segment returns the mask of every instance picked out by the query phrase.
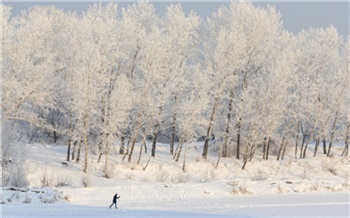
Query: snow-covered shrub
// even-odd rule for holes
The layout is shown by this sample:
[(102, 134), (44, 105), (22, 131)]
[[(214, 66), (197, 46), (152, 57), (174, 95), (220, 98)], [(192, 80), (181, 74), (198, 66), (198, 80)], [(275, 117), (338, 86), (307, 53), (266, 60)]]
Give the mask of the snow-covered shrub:
[(32, 199), (27, 196), (29, 195), (26, 195), (25, 200), (24, 198), (23, 203), (30, 204), (32, 203)]
[(42, 198), (41, 201), (43, 203), (54, 203), (57, 201), (55, 199), (51, 198)]
[(234, 195), (240, 195), (238, 194), (245, 195), (250, 195), (253, 193), (249, 191), (248, 192), (247, 186), (245, 184), (241, 184), (241, 185), (234, 187), (232, 191), (230, 192)]
[(45, 171), (41, 178), (40, 177), (40, 181), (41, 187), (51, 187), (53, 185), (54, 179), (51, 173), (50, 176), (47, 172), (46, 168)]
[(164, 182), (166, 181), (168, 177), (167, 172), (162, 171), (164, 170), (160, 170), (158, 171), (157, 172), (156, 177), (156, 181), (159, 182)]
[(289, 191), (289, 190), (281, 185), (281, 184), (280, 182), (277, 188), (277, 193), (281, 194), (286, 193), (290, 192)]
[(171, 179), (172, 182), (175, 183), (185, 183), (189, 181), (189, 174), (187, 173), (180, 172), (178, 173), (173, 177)]
[(260, 181), (265, 180), (269, 177), (260, 169), (252, 176), (251, 180), (254, 181)]
[(125, 175), (127, 179), (133, 180), (135, 177), (134, 173), (132, 172), (127, 172)]
[(203, 171), (201, 175), (200, 176), (200, 182), (204, 183), (209, 181), (213, 179), (215, 179), (215, 172), (213, 170), (209, 169), (208, 169), (204, 171)]
[(56, 182), (55, 187), (60, 187), (69, 186), (71, 183), (71, 179), (67, 177), (60, 177), (60, 176), (56, 178)]
[(333, 158), (323, 158), (321, 162), (321, 165), (324, 170), (327, 171), (336, 176), (338, 175), (336, 165), (336, 160)]
[(2, 175), (1, 186), (10, 186), (23, 187), (28, 185), (29, 183), (27, 179), (27, 172), (26, 159), (27, 153), (26, 149), (25, 144), (17, 141), (11, 136), (11, 133), (5, 133), (3, 136), (3, 140), (1, 152), (1, 170)]
[(108, 166), (106, 171), (104, 170), (102, 170), (102, 176), (108, 179), (114, 178), (117, 174), (117, 173), (115, 169), (116, 168), (112, 166)]
[(313, 183), (310, 187), (310, 191), (318, 191), (319, 189), (319, 184), (320, 183), (317, 182)]
[(90, 175), (88, 174), (84, 174), (81, 181), (84, 188), (85, 187), (90, 187), (92, 184), (92, 180)]

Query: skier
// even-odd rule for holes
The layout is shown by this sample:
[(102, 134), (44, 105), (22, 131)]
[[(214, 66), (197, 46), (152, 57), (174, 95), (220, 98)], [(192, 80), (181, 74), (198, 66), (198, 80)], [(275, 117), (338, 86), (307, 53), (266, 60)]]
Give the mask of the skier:
[(116, 193), (113, 198), (113, 202), (110, 206), (110, 209), (113, 205), (114, 203), (115, 205), (116, 210), (117, 208), (117, 199), (118, 199), (121, 197), (116, 195), (118, 194)]

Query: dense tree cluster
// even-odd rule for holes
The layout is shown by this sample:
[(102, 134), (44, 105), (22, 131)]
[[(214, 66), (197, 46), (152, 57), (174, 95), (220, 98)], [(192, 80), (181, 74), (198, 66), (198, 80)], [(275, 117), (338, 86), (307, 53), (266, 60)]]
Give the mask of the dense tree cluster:
[(312, 28), (293, 34), (284, 29), (280, 14), (273, 6), (261, 7), (245, 2), (222, 7), (207, 20), (203, 20), (193, 12), (186, 14), (179, 4), (168, 6), (163, 16), (158, 15), (151, 3), (139, 2), (120, 9), (116, 4), (95, 4), (82, 14), (68, 13), (51, 6), (37, 6), (11, 19), (11, 7), (1, 5), (2, 21), (1, 115), (4, 135), (14, 128), (25, 128), (29, 137), (40, 136), (41, 140), (50, 139), (67, 143), (67, 161), (79, 161), (81, 150), (84, 155), (84, 172), (88, 171), (88, 154), (93, 151), (99, 153), (99, 161), (104, 157), (106, 173), (111, 146), (117, 145), (124, 160), (132, 161), (135, 157), (135, 147), (139, 149), (139, 160), (146, 147), (146, 140), (152, 139), (151, 155), (156, 157), (156, 145), (160, 135), (169, 137), (169, 152), (178, 162), (183, 146), (204, 137), (202, 155), (205, 160), (211, 147), (210, 139), (215, 138), (219, 158), (232, 156), (243, 161), (243, 169), (259, 148), (264, 159), (268, 159), (272, 143), (277, 149), (278, 159), (283, 159), (286, 149), (295, 152), (295, 158), (305, 158), (308, 145), (312, 140), (316, 142), (315, 151), (321, 143), (326, 155), (330, 155), (333, 143), (337, 140), (345, 142), (343, 155), (348, 155), (350, 128), (350, 75), (349, 70), (350, 40), (339, 35), (333, 26), (325, 28)]

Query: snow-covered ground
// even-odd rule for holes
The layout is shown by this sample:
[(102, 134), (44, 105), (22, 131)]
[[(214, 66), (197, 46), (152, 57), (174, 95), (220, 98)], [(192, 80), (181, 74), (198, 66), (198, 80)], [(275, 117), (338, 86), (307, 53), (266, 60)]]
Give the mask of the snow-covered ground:
[[(109, 179), (102, 176), (102, 169), (104, 160), (97, 164), (97, 155), (90, 155), (89, 168), (89, 174), (82, 173), (83, 160), (79, 163), (68, 162), (68, 166), (61, 163), (65, 160), (66, 146), (52, 146), (36, 144), (28, 146), (28, 179), (30, 183), (29, 190), (16, 191), (6, 190), (11, 187), (3, 187), (0, 200), (5, 203), (1, 207), (2, 217), (112, 217), (116, 216), (123, 217), (307, 217), (349, 217), (350, 213), (349, 197), (349, 170), (350, 162), (349, 158), (340, 158), (336, 146), (334, 150), (334, 157), (328, 158), (320, 154), (315, 158), (310, 157), (302, 160), (295, 160), (293, 156), (286, 156), (285, 161), (276, 161), (274, 156), (270, 156), (270, 160), (261, 160), (258, 154), (247, 166), (245, 171), (241, 170), (242, 162), (231, 158), (221, 159), (219, 166), (215, 169), (215, 164), (217, 160), (214, 151), (205, 162), (200, 158), (200, 144), (190, 145), (186, 169), (186, 173), (182, 172), (182, 156), (179, 163), (173, 161), (168, 152), (168, 146), (160, 143), (157, 148), (156, 158), (152, 158), (146, 170), (142, 170), (149, 158), (149, 154), (143, 155), (140, 166), (135, 163), (122, 162), (122, 155), (117, 155), (116, 149), (110, 157), (110, 166)], [(108, 208), (116, 191), (121, 197), (118, 202), (118, 210)], [(52, 187), (40, 188), (45, 174)], [(61, 187), (56, 187), (58, 182), (67, 184)], [(134, 155), (135, 162), (138, 155), (138, 148)], [(88, 183), (88, 187), (83, 186), (83, 179)]]

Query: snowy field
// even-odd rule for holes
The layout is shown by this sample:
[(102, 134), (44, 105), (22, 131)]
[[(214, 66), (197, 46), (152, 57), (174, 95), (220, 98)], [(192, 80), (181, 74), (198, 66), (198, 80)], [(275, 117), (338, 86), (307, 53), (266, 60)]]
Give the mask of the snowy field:
[[(86, 176), (82, 171), (82, 163), (69, 162), (67, 166), (61, 163), (65, 160), (66, 146), (50, 146), (36, 144), (27, 146), (28, 152), (28, 179), (30, 183), (29, 188), (10, 192), (10, 187), (3, 187), (1, 195), (2, 204), (1, 213), (3, 218), (14, 217), (145, 217), (350, 217), (349, 194), (349, 158), (342, 158), (335, 155), (331, 158), (324, 157), (320, 154), (315, 158), (296, 160), (288, 155), (284, 161), (276, 161), (272, 155), (268, 161), (259, 160), (259, 154), (249, 163), (243, 172), (240, 168), (243, 162), (230, 158), (222, 159), (217, 169), (215, 168), (216, 158), (213, 152), (206, 163), (200, 159), (199, 144), (190, 145), (186, 173), (182, 173), (182, 157), (178, 163), (173, 161), (168, 154), (167, 145), (158, 144), (156, 158), (152, 158), (146, 170), (142, 169), (148, 160), (149, 154), (144, 155), (141, 160), (141, 164), (122, 162), (122, 155), (111, 155), (111, 170), (109, 179), (103, 177), (101, 171), (104, 161), (97, 163), (97, 155), (90, 155), (89, 172)], [(108, 208), (116, 191), (121, 197), (118, 201), (118, 210)], [(40, 188), (44, 176), (51, 183), (50, 187)], [(66, 184), (61, 187), (56, 187), (59, 181)], [(82, 185), (83, 180), (88, 182), (88, 188)]]

